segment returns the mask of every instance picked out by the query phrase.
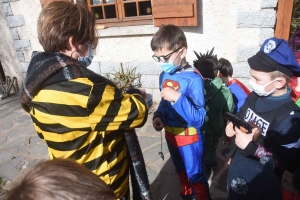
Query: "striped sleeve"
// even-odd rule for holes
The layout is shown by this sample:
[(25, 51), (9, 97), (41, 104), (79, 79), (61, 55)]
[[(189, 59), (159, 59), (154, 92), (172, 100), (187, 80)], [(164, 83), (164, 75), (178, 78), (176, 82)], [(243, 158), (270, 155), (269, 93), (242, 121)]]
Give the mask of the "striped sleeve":
[(147, 105), (141, 95), (137, 94), (126, 94), (122, 95), (119, 90), (115, 87), (108, 84), (100, 83), (98, 84), (94, 84), (89, 98), (88, 105), (89, 121), (93, 130), (98, 131), (109, 131), (126, 129), (131, 128), (139, 127), (143, 126), (147, 119), (147, 115), (148, 111)]

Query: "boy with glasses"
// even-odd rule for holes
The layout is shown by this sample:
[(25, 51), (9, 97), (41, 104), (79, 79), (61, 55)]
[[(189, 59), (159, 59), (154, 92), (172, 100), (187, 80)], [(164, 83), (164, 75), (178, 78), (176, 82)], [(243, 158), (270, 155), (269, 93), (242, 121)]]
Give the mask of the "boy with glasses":
[(182, 187), (181, 195), (183, 199), (195, 199), (195, 195), (198, 199), (205, 200), (210, 199), (208, 184), (204, 176), (202, 167), (203, 153), (203, 146), (202, 148), (203, 138), (201, 128), (204, 122), (206, 114), (204, 107), (204, 102), (203, 81), (200, 75), (186, 62), (187, 42), (184, 33), (180, 28), (173, 25), (168, 25), (160, 28), (153, 37), (151, 41), (151, 47), (155, 54), (152, 56), (154, 60), (161, 63), (162, 71), (159, 78), (160, 92), (162, 98), (158, 108), (153, 117), (153, 126), (156, 131), (160, 131), (164, 128), (167, 143), (175, 169), (179, 176), (179, 180)]

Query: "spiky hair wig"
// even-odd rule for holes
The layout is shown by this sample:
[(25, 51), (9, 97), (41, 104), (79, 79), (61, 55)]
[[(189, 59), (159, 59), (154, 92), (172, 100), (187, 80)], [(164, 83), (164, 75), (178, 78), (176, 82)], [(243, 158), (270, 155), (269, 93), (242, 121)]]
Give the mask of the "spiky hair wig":
[(215, 78), (216, 74), (216, 72), (215, 72), (218, 68), (218, 60), (217, 55), (215, 55), (213, 54), (214, 48), (212, 48), (212, 50), (202, 54), (202, 53), (197, 54), (194, 50), (194, 52), (197, 58), (193, 63), (195, 68), (199, 71), (204, 78), (208, 78), (212, 79)]

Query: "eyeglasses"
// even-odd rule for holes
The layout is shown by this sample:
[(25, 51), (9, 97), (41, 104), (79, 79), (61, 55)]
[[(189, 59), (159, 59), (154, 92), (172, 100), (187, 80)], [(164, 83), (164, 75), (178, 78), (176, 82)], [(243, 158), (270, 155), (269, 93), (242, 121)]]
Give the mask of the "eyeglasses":
[(181, 50), (181, 47), (177, 49), (168, 54), (169, 55), (163, 56), (159, 56), (159, 57), (154, 54), (152, 57), (156, 62), (160, 62), (160, 61), (164, 63), (166, 63), (173, 53), (179, 50), (180, 48)]

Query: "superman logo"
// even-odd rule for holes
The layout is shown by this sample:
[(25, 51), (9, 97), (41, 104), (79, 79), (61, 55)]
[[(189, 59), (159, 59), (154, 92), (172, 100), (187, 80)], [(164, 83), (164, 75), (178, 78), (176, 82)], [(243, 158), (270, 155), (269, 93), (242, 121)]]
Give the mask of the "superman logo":
[(176, 91), (180, 90), (181, 88), (179, 82), (177, 81), (167, 79), (163, 82), (162, 87), (163, 88), (169, 87), (172, 88)]

